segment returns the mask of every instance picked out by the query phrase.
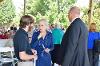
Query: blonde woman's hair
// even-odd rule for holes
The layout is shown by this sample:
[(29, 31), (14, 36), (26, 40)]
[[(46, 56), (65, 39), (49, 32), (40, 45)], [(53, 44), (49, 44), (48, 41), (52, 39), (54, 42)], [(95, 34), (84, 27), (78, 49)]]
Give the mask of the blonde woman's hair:
[(91, 23), (90, 26), (89, 31), (91, 32), (95, 32), (96, 30), (96, 23)]
[(44, 23), (47, 28), (48, 31), (49, 29), (49, 23), (47, 19), (41, 19), (40, 18), (39, 23), (42, 22)]

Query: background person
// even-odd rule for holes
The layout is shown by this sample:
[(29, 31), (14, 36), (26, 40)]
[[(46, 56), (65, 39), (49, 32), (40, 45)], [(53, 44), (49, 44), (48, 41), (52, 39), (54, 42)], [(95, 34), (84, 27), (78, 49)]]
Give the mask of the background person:
[(59, 64), (59, 60), (60, 56), (59, 58), (60, 53), (59, 53), (62, 39), (64, 33), (59, 24), (55, 24), (55, 27), (52, 31), (53, 39), (54, 49), (51, 53), (52, 55), (52, 59), (53, 65), (55, 63), (59, 65), (58, 62)]
[[(98, 39), (100, 39), (99, 31), (98, 33), (96, 30), (96, 24), (95, 23), (91, 23), (90, 25), (88, 38), (88, 53), (89, 59), (91, 66), (98, 66), (98, 59), (95, 59), (95, 64), (93, 61), (93, 51), (94, 41)], [(98, 57), (98, 56), (97, 55), (97, 57)], [(96, 63), (96, 61), (97, 61), (97, 62)]]

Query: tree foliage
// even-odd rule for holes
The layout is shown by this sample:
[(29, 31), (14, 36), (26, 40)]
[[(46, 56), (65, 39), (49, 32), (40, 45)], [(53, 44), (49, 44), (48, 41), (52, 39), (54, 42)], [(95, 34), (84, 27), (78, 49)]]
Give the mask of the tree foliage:
[(93, 11), (94, 9), (93, 14), (93, 22), (95, 22), (97, 26), (97, 30), (100, 31), (100, 2), (96, 2), (98, 3), (94, 3), (94, 7)]
[(44, 17), (48, 19), (50, 24), (51, 23), (59, 22), (63, 24), (66, 24), (67, 21), (66, 18), (68, 7), (74, 3), (75, 3), (75, 0), (27, 0), (27, 1), (26, 5), (27, 3), (26, 8), (26, 14), (30, 14), (36, 17), (37, 22), (39, 18), (40, 19), (42, 17)]
[[(93, 11), (92, 18), (92, 22), (96, 23), (97, 27), (97, 31), (100, 31), (100, 2), (93, 2)], [(82, 8), (83, 12), (84, 12), (83, 17), (83, 21), (84, 19), (87, 25), (88, 23), (88, 8)]]
[(3, 0), (0, 4), (0, 25), (4, 25), (12, 22), (13, 19), (15, 15), (15, 8), (12, 2), (12, 0)]

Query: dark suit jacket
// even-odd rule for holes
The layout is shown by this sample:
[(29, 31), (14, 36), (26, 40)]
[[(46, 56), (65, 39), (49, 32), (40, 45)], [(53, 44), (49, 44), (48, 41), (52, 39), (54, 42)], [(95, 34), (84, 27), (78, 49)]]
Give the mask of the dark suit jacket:
[(61, 59), (62, 63), (61, 61), (62, 66), (90, 66), (88, 58), (87, 49), (87, 45), (88, 35), (88, 31), (85, 25), (81, 19), (79, 18), (78, 18), (74, 20), (68, 28), (65, 33), (63, 37), (62, 41), (61, 45), (62, 43), (61, 50), (62, 57)]

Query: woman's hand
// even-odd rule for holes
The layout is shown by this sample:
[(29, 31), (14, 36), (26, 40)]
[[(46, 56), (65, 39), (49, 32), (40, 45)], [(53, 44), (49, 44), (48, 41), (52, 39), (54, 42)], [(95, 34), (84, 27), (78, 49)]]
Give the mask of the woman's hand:
[(45, 52), (49, 53), (50, 51), (51, 50), (47, 48), (46, 47)]
[(34, 53), (34, 60), (37, 60), (38, 59), (37, 52), (36, 50), (32, 49), (31, 48), (33, 55)]
[(37, 51), (33, 49), (32, 48), (32, 53), (35, 55), (37, 55)]
[(34, 60), (37, 60), (38, 58), (38, 56), (36, 55), (34, 55)]

